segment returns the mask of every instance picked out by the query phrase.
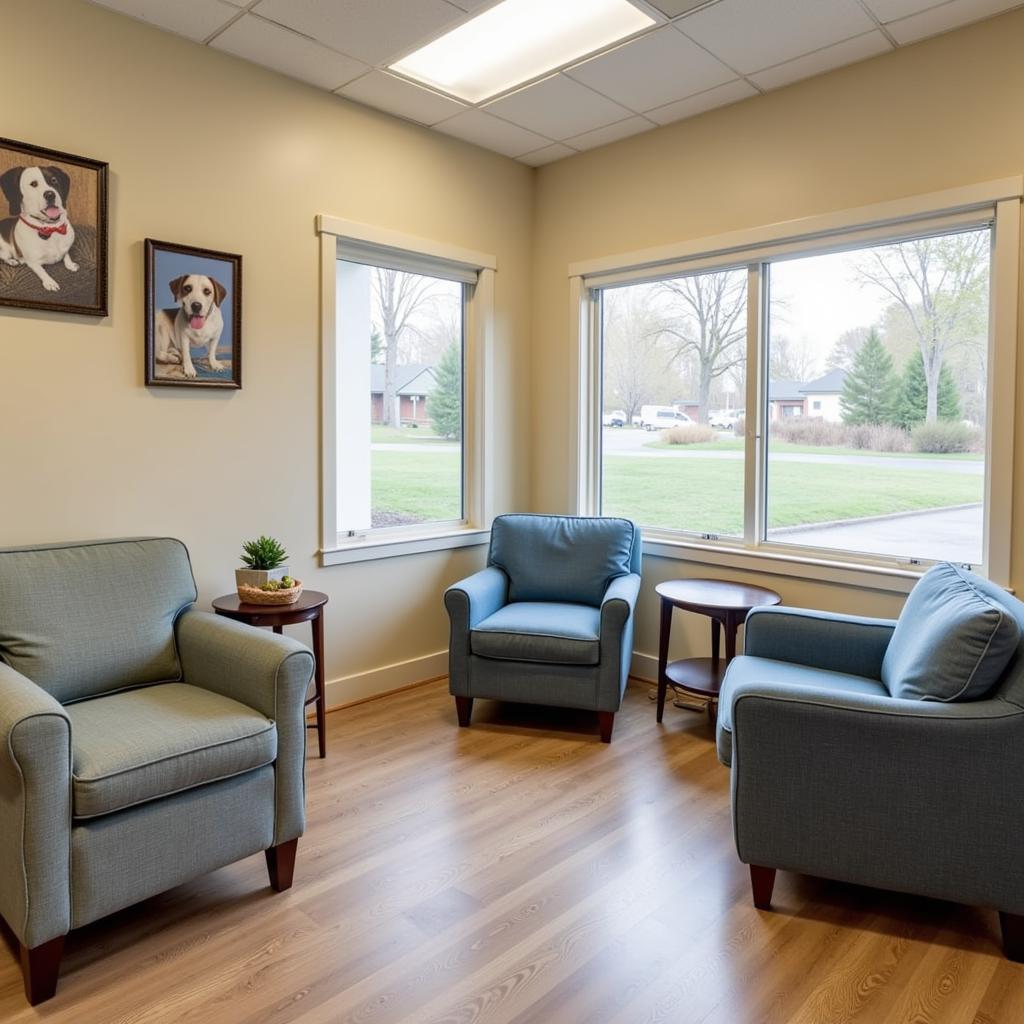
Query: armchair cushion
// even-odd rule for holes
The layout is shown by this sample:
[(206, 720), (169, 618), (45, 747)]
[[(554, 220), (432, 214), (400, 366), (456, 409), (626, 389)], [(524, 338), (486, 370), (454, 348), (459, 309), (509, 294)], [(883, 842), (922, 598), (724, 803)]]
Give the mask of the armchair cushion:
[(1021, 635), (1017, 621), (1004, 606), (977, 587), (971, 574), (949, 563), (940, 563), (929, 570), (917, 583), (909, 595), (883, 660), (882, 677), (891, 696), (898, 698), (943, 701), (975, 700), (984, 696), (996, 684), (1017, 648)]
[(505, 660), (575, 665), (597, 665), (600, 660), (600, 609), (589, 605), (551, 602), (514, 602), (501, 608), (480, 622), (471, 632), (471, 651), (477, 656)]
[(488, 564), (503, 569), (509, 580), (508, 600), (512, 602), (564, 602), (599, 606), (612, 579), (632, 572), (639, 557), (639, 535), (633, 523), (624, 519), (512, 514), (497, 517), (492, 525)]
[(882, 683), (874, 679), (754, 656), (744, 655), (735, 658), (730, 664), (720, 692), (717, 732), (718, 759), (727, 766), (732, 763), (732, 750), (733, 694), (739, 686), (749, 683), (798, 687), (804, 693), (815, 691), (821, 694), (838, 693), (855, 693), (888, 698), (888, 692)]
[(67, 706), (66, 711), (71, 721), (73, 767), (72, 784), (73, 816), (78, 819), (95, 817), (239, 774), (273, 762), (277, 752), (276, 723), (233, 699), (184, 683), (168, 683), (105, 696)]

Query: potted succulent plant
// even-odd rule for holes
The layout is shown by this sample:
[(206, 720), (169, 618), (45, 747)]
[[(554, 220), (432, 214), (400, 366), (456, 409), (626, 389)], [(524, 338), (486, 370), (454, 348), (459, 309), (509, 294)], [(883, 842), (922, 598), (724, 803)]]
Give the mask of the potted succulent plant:
[(245, 542), (241, 558), (245, 567), (236, 569), (236, 586), (241, 587), (245, 586), (259, 588), (272, 580), (280, 580), (288, 576), (287, 554), (283, 546), (276, 539), (260, 535), (258, 539)]

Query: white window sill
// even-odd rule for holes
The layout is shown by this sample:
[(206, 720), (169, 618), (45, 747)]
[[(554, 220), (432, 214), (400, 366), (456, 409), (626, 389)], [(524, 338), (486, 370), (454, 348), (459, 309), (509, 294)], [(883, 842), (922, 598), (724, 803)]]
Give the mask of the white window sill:
[(770, 574), (897, 593), (908, 594), (925, 569), (905, 568), (868, 564), (766, 550), (759, 550), (671, 538), (645, 536), (643, 543), (644, 555)]
[(320, 551), (320, 566), (345, 564), (447, 549), (488, 544), (491, 531), (472, 527), (461, 527), (442, 531), (400, 535), (383, 538), (371, 532), (339, 542), (337, 547)]

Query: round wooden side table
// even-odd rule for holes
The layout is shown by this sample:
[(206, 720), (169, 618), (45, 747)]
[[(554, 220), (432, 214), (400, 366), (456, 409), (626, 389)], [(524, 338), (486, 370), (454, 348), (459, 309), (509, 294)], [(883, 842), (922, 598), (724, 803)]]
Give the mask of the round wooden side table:
[[(707, 709), (711, 724), (716, 722), (718, 697), (726, 668), (736, 653), (736, 639), (739, 626), (753, 607), (780, 604), (781, 596), (773, 590), (734, 582), (706, 579), (669, 580), (656, 586), (661, 604), (657, 713), (657, 722), (662, 721), (668, 684), (687, 692), (708, 698)], [(711, 617), (712, 658), (691, 658), (667, 662), (673, 611), (676, 607)], [(723, 627), (725, 634), (725, 660), (720, 659), (720, 631)]]
[(281, 634), (283, 626), (307, 621), (311, 623), (315, 669), (314, 673), (315, 693), (304, 703), (316, 705), (316, 725), (307, 724), (307, 728), (317, 728), (320, 759), (326, 756), (325, 686), (323, 663), (323, 608), (329, 600), (328, 595), (316, 591), (304, 590), (296, 603), (288, 605), (259, 605), (242, 602), (236, 593), (215, 598), (212, 604), (217, 614), (257, 627), (272, 627), (275, 633)]

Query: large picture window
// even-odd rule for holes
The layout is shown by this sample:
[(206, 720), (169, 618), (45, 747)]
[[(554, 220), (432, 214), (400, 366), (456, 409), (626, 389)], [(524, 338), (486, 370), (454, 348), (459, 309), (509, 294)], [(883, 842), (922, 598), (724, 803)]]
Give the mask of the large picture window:
[(915, 217), (894, 217), (890, 227), (866, 217), (825, 231), (793, 222), (794, 233), (710, 250), (630, 265), (585, 268), (577, 279), (582, 311), (581, 367), (594, 375), (582, 425), (580, 511), (628, 516), (646, 528), (646, 535), (800, 560), (840, 559), (855, 564), (899, 567), (948, 560), (986, 570), (995, 559), (1002, 577), (1008, 569), (1009, 468), (1012, 457), (1013, 373), (1020, 200), (1015, 195)]

